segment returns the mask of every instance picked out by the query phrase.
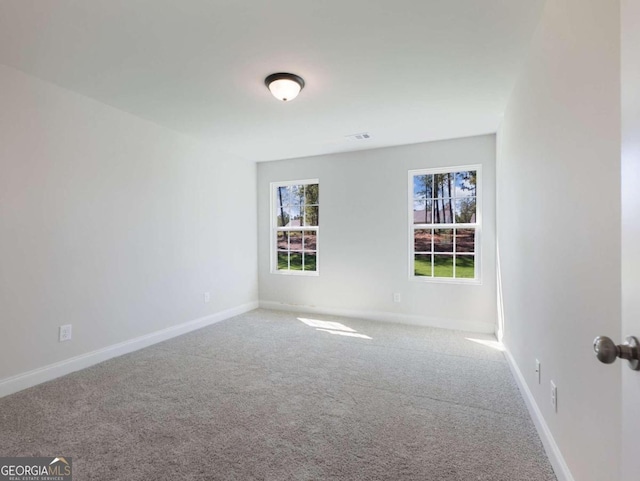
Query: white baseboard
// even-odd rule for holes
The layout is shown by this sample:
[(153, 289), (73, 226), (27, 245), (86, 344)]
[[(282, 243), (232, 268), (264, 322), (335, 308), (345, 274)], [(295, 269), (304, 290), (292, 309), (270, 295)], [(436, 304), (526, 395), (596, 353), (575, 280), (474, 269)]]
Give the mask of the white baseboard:
[(432, 327), (472, 332), (481, 333), (494, 333), (495, 329), (495, 324), (476, 321), (455, 320), (431, 317), (379, 311), (356, 310), (337, 308), (296, 305), (286, 304), (274, 301), (265, 301), (261, 300), (259, 304), (261, 308), (275, 310), (306, 313), (332, 315), (373, 320), (378, 321)]
[(149, 346), (169, 339), (207, 326), (258, 308), (258, 302), (251, 302), (233, 308), (157, 331), (132, 339), (36, 369), (0, 380), (0, 398), (13, 393), (91, 366), (96, 364)]
[(523, 396), (530, 414), (533, 420), (546, 452), (558, 480), (559, 481), (575, 481), (571, 473), (558, 446), (555, 441), (551, 432), (522, 374), (513, 357), (505, 345), (505, 353), (509, 366), (514, 377)]

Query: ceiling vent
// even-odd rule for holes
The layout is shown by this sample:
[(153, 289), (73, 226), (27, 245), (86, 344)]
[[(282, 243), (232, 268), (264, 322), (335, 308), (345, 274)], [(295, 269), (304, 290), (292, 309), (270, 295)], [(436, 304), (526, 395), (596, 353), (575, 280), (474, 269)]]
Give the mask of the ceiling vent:
[(367, 140), (371, 138), (371, 134), (364, 132), (366, 133), (361, 133), (349, 135), (346, 136), (347, 139), (352, 140), (359, 140), (359, 141), (363, 140)]

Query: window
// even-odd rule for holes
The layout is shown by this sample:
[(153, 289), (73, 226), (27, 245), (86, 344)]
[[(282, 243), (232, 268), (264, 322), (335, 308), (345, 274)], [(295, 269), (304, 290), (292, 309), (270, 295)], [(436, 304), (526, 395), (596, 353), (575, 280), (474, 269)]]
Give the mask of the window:
[(294, 274), (301, 275), (318, 275), (319, 199), (319, 184), (317, 179), (312, 180), (272, 183), (271, 218), (272, 231), (271, 268), (272, 273)]
[(409, 202), (410, 276), (417, 280), (434, 280), (447, 282), (476, 283), (480, 281), (480, 239), (481, 227), (480, 186), (481, 165), (439, 169), (430, 169), (409, 171)]

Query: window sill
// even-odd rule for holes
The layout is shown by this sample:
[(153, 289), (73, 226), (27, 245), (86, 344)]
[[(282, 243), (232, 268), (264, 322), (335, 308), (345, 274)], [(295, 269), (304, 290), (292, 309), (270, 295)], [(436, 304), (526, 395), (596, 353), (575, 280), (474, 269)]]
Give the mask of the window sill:
[(297, 276), (318, 277), (320, 272), (316, 271), (292, 271), (276, 270), (272, 270), (271, 273), (272, 274), (288, 276)]
[(441, 278), (417, 276), (412, 275), (409, 278), (410, 281), (421, 283), (435, 283), (444, 284), (467, 285), (482, 285), (482, 280), (480, 279), (449, 278)]

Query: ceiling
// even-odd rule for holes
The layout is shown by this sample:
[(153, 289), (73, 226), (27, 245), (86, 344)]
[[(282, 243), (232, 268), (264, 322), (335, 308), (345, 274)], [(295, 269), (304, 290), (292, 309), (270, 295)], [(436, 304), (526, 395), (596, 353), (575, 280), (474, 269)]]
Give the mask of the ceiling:
[[(219, 149), (251, 160), (262, 161), (381, 147), (495, 132), (520, 65), (540, 15), (545, 0), (69, 0), (0, 0), (0, 62), (168, 128), (215, 144)], [(264, 85), (264, 77), (278, 71), (292, 72), (305, 78), (306, 86), (296, 100), (285, 104), (273, 98)], [(368, 131), (371, 140), (349, 140), (344, 136)]]

